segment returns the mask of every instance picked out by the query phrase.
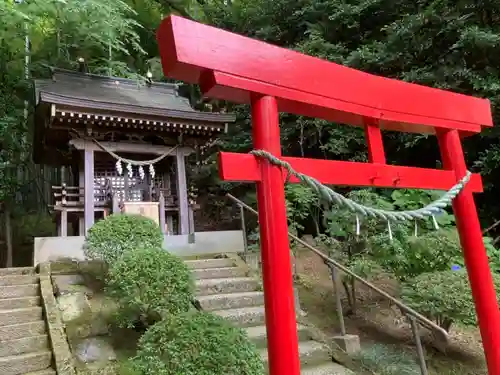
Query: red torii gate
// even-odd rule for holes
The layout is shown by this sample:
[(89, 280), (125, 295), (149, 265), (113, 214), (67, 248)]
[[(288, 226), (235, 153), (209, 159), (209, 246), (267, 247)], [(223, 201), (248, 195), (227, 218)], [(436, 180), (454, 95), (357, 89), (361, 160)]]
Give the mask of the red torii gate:
[[(239, 103), (251, 103), (254, 148), (265, 150), (280, 158), (281, 152), (278, 112), (288, 112), (356, 126), (364, 127), (369, 150), (369, 163), (346, 162), (284, 157), (295, 170), (313, 177), (325, 184), (448, 190), (466, 174), (466, 167), (460, 138), (479, 133), (482, 127), (493, 127), (489, 101), (445, 91), (376, 76), (241, 36), (175, 16), (170, 16), (162, 22), (157, 35), (165, 75), (192, 83), (199, 83), (203, 93), (207, 96)], [(223, 180), (256, 182), (258, 201), (270, 375), (300, 375), (292, 278), (286, 216), (283, 173), (279, 168), (248, 154), (221, 153), (219, 161), (220, 174)], [(500, 318), (497, 300), (472, 193), (482, 191), (481, 177), (474, 174), (466, 187), (454, 200), (453, 205), (478, 318), (490, 375), (500, 375)], [(381, 129), (409, 132), (435, 134), (438, 139), (444, 170), (386, 165)]]

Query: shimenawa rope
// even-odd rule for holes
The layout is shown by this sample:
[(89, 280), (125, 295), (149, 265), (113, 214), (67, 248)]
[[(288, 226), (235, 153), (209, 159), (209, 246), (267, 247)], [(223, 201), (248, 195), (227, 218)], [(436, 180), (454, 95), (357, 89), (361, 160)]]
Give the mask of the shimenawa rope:
[(291, 165), (287, 162), (278, 158), (265, 150), (254, 150), (249, 153), (264, 159), (275, 165), (287, 170), (288, 177), (293, 176), (314, 190), (320, 197), (320, 199), (329, 204), (335, 203), (341, 206), (345, 206), (353, 212), (365, 216), (377, 217), (388, 221), (401, 221), (419, 219), (423, 219), (427, 217), (433, 217), (442, 212), (443, 209), (448, 206), (464, 187), (470, 179), (472, 173), (468, 170), (466, 175), (456, 184), (441, 197), (435, 201), (417, 210), (399, 211), (391, 211), (365, 206), (343, 196), (327, 186), (322, 184), (318, 180), (294, 170)]

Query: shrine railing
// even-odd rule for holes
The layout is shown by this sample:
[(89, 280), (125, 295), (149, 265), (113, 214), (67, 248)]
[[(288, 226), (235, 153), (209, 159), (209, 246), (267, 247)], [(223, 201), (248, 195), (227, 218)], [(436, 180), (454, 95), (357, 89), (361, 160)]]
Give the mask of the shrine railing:
[[(440, 342), (444, 343), (448, 342), (449, 337), (447, 331), (432, 321), (408, 306), (401, 301), (350, 270), (335, 260), (329, 257), (322, 252), (288, 231), (289, 237), (320, 257), (329, 268), (333, 283), (335, 295), (336, 309), (339, 322), (339, 328), (342, 336), (347, 334), (346, 330), (342, 303), (341, 290), (341, 283), (339, 271), (353, 278), (390, 302), (398, 307), (403, 315), (408, 319), (415, 344), (419, 367), (422, 375), (428, 375), (427, 367), (419, 330), (420, 326), (430, 330)], [(244, 216), (245, 209), (255, 215), (259, 215), (257, 211), (232, 195), (227, 193), (227, 197), (237, 204), (240, 210), (240, 217), (245, 243), (245, 248), (247, 251), (246, 240), (246, 224)]]

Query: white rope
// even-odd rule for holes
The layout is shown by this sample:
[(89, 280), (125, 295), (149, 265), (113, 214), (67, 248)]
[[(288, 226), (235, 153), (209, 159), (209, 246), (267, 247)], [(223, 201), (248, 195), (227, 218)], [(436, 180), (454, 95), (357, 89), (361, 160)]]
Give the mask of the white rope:
[(357, 203), (352, 200), (341, 195), (329, 187), (324, 185), (317, 180), (311, 177), (295, 171), (288, 162), (281, 160), (265, 150), (254, 150), (249, 153), (265, 159), (272, 164), (280, 167), (284, 169), (288, 172), (288, 177), (292, 176), (296, 177), (299, 181), (307, 185), (317, 193), (323, 201), (329, 204), (336, 203), (340, 205), (345, 206), (352, 211), (365, 216), (377, 217), (389, 221), (403, 221), (417, 219), (422, 219), (431, 216), (435, 227), (439, 228), (434, 215), (441, 213), (443, 208), (447, 207), (460, 192), (470, 179), (471, 175), (470, 171), (456, 184), (440, 198), (433, 202), (417, 210), (401, 211), (391, 211), (369, 207)]
[(103, 145), (95, 139), (93, 139), (94, 143), (100, 147), (101, 149), (109, 154), (117, 160), (126, 164), (136, 166), (149, 166), (155, 164), (171, 154), (177, 149), (178, 145), (175, 146), (163, 154), (156, 158), (151, 160), (137, 161), (130, 159), (124, 158), (118, 155)]

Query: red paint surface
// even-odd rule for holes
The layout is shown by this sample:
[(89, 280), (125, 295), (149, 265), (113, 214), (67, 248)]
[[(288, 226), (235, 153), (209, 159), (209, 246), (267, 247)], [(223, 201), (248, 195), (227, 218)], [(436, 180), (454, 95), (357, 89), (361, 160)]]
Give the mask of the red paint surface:
[(330, 121), (363, 127), (364, 118), (369, 117), (377, 119), (381, 128), (388, 130), (417, 133), (435, 133), (435, 129), (427, 124), (434, 124), (435, 127), (450, 128), (461, 130), (464, 137), (480, 132), (482, 126), (471, 123), (466, 123), (414, 114), (393, 112), (346, 102), (340, 100), (327, 98), (294, 90), (239, 77), (224, 73), (206, 71), (201, 76), (200, 85), (204, 94), (209, 97), (221, 99), (239, 103), (248, 103), (250, 92), (257, 92), (278, 97), (278, 104), (280, 112), (286, 112), (313, 117), (322, 118)]
[(378, 121), (369, 118), (365, 120), (365, 137), (367, 142), (368, 148), (368, 158), (370, 163), (386, 164), (385, 154), (382, 136), (381, 130), (378, 124)]
[[(297, 171), (312, 177), (327, 185), (363, 186), (372, 187), (432, 189), (437, 190), (448, 190), (457, 182), (456, 173), (451, 171), (412, 167), (366, 163), (290, 157), (281, 157), (286, 161)], [(251, 182), (260, 181), (261, 177), (257, 158), (249, 154), (245, 154), (221, 152), (219, 156), (219, 173), (222, 180), (229, 181)], [(480, 174), (473, 174), (468, 185), (471, 192), (483, 192), (482, 181)], [(289, 182), (296, 183), (298, 179), (292, 178)], [(283, 178), (288, 174), (283, 171)]]
[[(325, 184), (434, 189), (447, 190), (466, 174), (466, 167), (459, 137), (479, 132), (483, 126), (493, 126), (489, 101), (372, 75), (224, 31), (171, 15), (163, 21), (158, 32), (158, 38), (164, 73), (173, 78), (199, 84), (206, 95), (235, 102), (252, 104), (254, 147), (280, 156), (278, 110), (364, 127), (369, 150), (370, 164), (296, 158), (284, 158), (298, 171), (314, 177)], [(284, 193), (284, 173), (277, 167), (249, 155), (221, 153), (219, 161), (222, 180), (256, 181), (261, 239), (270, 375), (300, 375), (293, 290)], [(472, 192), (483, 191), (480, 175), (473, 175), (465, 190), (454, 200), (453, 205), (477, 313), (490, 375), (500, 375), (500, 315)], [(380, 129), (437, 134), (445, 170), (437, 170), (386, 165)]]
[(479, 133), (481, 126), (492, 126), (490, 101), (373, 75), (225, 31), (176, 16), (171, 16), (163, 21), (158, 31), (159, 46), (165, 75), (197, 84), (203, 72), (203, 88), (207, 95), (238, 102), (250, 102), (250, 91), (277, 97), (280, 111), (305, 114), (356, 125), (362, 124), (362, 116), (383, 120), (380, 124), (385, 129), (412, 131), (431, 130), (435, 127), (452, 128)]
[[(453, 201), (453, 207), (456, 218), (457, 225), (475, 305), (486, 358), (488, 367), (488, 374), (493, 375), (500, 375), (500, 314), (496, 294), (482, 237), (482, 233), (476, 210), (474, 199), (470, 188), (466, 187)], [(465, 173), (466, 169), (462, 147), (457, 131), (444, 131), (437, 134), (444, 167), (455, 172), (457, 178)]]
[[(261, 178), (257, 185), (257, 192), (264, 292), (266, 311), (266, 324), (270, 375), (300, 375), (300, 365), (298, 351), (298, 341), (294, 302), (293, 284), (284, 191), (284, 181), (279, 167), (273, 166), (266, 162), (260, 162), (259, 167)], [(252, 102), (252, 119), (254, 148), (264, 149), (278, 156), (280, 155), (280, 133), (276, 99), (272, 97), (257, 97)]]

